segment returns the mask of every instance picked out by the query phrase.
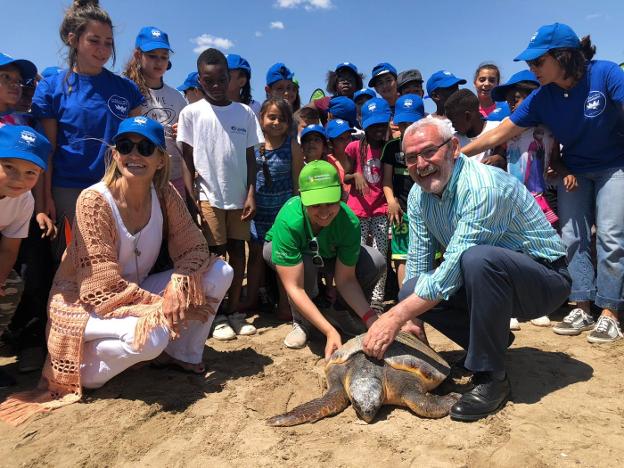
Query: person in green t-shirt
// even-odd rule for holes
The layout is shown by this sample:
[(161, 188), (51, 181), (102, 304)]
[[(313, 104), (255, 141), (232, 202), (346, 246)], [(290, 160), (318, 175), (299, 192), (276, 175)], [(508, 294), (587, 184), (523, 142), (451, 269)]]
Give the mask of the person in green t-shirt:
[(293, 306), (293, 329), (283, 342), (289, 348), (304, 347), (312, 325), (326, 336), (325, 358), (329, 357), (341, 344), (340, 334), (312, 301), (318, 294), (318, 272), (332, 272), (340, 298), (363, 320), (362, 333), (378, 318), (369, 305), (370, 292), (385, 269), (385, 260), (379, 252), (370, 247), (360, 245), (360, 225), (357, 216), (341, 200), (341, 182), (336, 170), (329, 162), (318, 160), (309, 163), (302, 170), (299, 177), (300, 196), (293, 197), (281, 208), (272, 227), (265, 236), (264, 259), (277, 273)]

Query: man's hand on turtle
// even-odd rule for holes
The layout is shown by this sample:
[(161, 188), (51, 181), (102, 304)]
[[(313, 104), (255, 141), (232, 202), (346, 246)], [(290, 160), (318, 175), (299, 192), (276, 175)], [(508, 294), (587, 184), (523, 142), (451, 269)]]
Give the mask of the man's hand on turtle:
[(382, 359), (386, 351), (400, 330), (402, 325), (390, 311), (385, 314), (382, 314), (372, 325), (369, 329), (363, 340), (363, 349), (366, 354), (377, 359)]
[(422, 342), (427, 345), (429, 345), (425, 330), (424, 323), (419, 319), (408, 320), (402, 327), (401, 330), (405, 332), (410, 333), (420, 340)]

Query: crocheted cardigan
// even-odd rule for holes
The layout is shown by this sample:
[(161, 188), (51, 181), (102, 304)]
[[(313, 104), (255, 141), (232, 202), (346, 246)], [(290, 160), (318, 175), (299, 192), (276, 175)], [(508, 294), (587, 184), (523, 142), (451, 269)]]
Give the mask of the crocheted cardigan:
[[(167, 326), (162, 309), (163, 297), (141, 289), (138, 285), (123, 278), (117, 256), (119, 237), (111, 207), (98, 191), (86, 189), (78, 197), (73, 228), (73, 236), (55, 276), (50, 294), (48, 329), (48, 354), (38, 389), (11, 395), (0, 407), (0, 418), (13, 425), (19, 424), (38, 412), (45, 411), (78, 401), (81, 397), (80, 370), (84, 330), (91, 312), (102, 318), (140, 317), (135, 334), (135, 345), (138, 349), (145, 341), (151, 330), (158, 326)], [(179, 301), (187, 306), (187, 319), (205, 320), (214, 312), (211, 304), (215, 301), (203, 294), (202, 277), (216, 259), (209, 251), (205, 238), (193, 221), (182, 199), (171, 186), (167, 186), (160, 197), (166, 229), (169, 253), (174, 265), (174, 273), (165, 291), (176, 294)], [(175, 338), (174, 332), (170, 332), (171, 338)]]

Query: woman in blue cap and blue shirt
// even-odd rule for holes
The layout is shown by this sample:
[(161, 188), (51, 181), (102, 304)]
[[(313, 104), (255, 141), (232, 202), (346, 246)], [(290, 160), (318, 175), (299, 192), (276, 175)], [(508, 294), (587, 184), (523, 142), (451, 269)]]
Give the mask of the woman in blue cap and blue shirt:
[[(553, 329), (557, 334), (574, 335), (589, 330), (588, 341), (595, 343), (611, 342), (622, 338), (619, 322), (619, 315), (624, 307), (624, 204), (616, 202), (624, 191), (624, 83), (624, 72), (613, 62), (592, 60), (595, 50), (588, 35), (581, 40), (569, 26), (559, 23), (541, 26), (532, 37), (527, 48), (515, 60), (526, 61), (542, 86), (523, 101), (507, 121), (463, 148), (464, 154), (471, 155), (521, 134), (526, 128), (544, 124), (563, 145), (563, 164), (576, 177), (578, 186), (573, 192), (560, 185), (558, 191), (559, 214), (563, 239), (568, 249), (569, 270), (573, 281), (570, 299), (578, 305)], [(597, 274), (593, 269), (591, 249), (591, 227), (596, 226)], [(591, 300), (603, 310), (596, 324), (590, 314)]]

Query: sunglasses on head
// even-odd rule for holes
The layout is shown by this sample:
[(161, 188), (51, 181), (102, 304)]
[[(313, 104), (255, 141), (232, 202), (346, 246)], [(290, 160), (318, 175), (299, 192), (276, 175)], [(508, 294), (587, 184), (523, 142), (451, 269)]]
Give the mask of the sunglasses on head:
[(318, 241), (315, 236), (309, 241), (308, 246), (309, 249), (313, 255), (312, 260), (313, 265), (319, 268), (324, 268), (324, 263), (323, 259), (319, 253), (319, 245)]
[(136, 143), (131, 140), (127, 138), (122, 138), (116, 141), (115, 148), (119, 154), (128, 155), (134, 150), (135, 146), (139, 154), (144, 157), (148, 157), (152, 155), (156, 149), (156, 145), (151, 141), (147, 139), (143, 139)]

